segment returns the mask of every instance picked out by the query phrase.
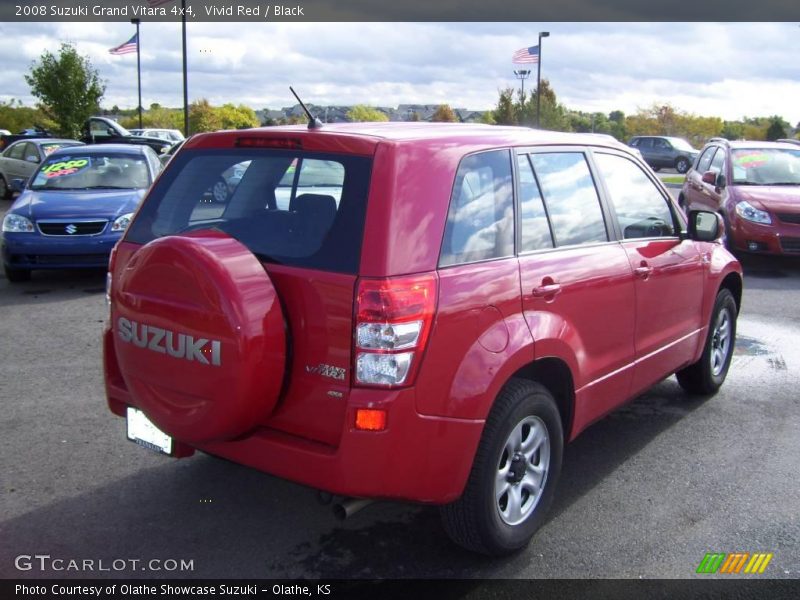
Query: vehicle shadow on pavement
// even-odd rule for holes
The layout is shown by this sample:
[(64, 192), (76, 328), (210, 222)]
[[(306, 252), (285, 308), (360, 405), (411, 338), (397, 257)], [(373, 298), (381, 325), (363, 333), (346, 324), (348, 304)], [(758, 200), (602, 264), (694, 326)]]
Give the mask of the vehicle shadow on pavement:
[(5, 278), (0, 271), (0, 307), (36, 303), (61, 301), (72, 298), (105, 293), (106, 269), (88, 269), (69, 271), (33, 271), (31, 281), (11, 284)]
[[(201, 455), (177, 462), (146, 453), (132, 444), (120, 444), (96, 468), (136, 473), (93, 489), (90, 476), (68, 453), (51, 459), (62, 462), (68, 482), (77, 492), (73, 498), (44, 505), (0, 524), (0, 577), (174, 577), (355, 578), (469, 578), (518, 576), (537, 552), (537, 537), (525, 551), (503, 559), (490, 559), (463, 551), (448, 540), (440, 524), (436, 508), (386, 502), (373, 504), (346, 522), (334, 521), (330, 507), (317, 503), (314, 491), (223, 460)], [(686, 397), (670, 379), (650, 392), (597, 423), (566, 448), (561, 481), (548, 521), (552, 521), (663, 432), (703, 403)], [(102, 559), (107, 567), (116, 559), (158, 559), (193, 560), (194, 570), (185, 572), (129, 570), (84, 573), (79, 571), (20, 572), (13, 568), (16, 555), (38, 553), (66, 559)], [(11, 503), (28, 498), (35, 504), (36, 489), (1, 490)], [(540, 535), (551, 537), (546, 523)], [(59, 481), (38, 483), (47, 486), (59, 486)], [(102, 454), (108, 448), (91, 449)]]
[(743, 267), (745, 289), (762, 290), (772, 290), (785, 293), (800, 290), (800, 258), (783, 257), (746, 256), (748, 257), (739, 257)]

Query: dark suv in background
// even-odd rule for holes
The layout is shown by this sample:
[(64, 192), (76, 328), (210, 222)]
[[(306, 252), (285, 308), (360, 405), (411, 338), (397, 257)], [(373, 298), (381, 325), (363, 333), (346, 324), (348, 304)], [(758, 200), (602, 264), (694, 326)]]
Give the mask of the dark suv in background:
[(686, 173), (700, 152), (695, 149), (684, 139), (675, 137), (659, 136), (635, 136), (629, 140), (628, 145), (639, 150), (643, 158), (656, 172), (662, 168), (674, 168), (681, 174)]

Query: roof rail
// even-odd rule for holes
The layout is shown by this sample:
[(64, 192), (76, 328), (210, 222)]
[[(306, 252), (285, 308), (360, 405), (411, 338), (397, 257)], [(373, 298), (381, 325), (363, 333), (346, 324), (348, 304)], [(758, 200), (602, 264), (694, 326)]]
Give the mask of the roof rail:
[(720, 143), (729, 144), (729, 140), (727, 138), (721, 137), (713, 137), (709, 139), (708, 138), (707, 143), (715, 142)]

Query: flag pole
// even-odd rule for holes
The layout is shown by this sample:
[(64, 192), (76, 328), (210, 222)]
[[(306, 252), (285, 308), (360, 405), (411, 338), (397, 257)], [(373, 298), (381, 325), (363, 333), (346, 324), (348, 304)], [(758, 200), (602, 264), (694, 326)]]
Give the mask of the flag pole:
[(537, 86), (536, 93), (537, 101), (536, 124), (536, 129), (540, 128), (540, 114), (541, 98), (540, 89), (541, 75), (542, 53), (542, 38), (550, 36), (550, 32), (539, 32), (538, 39), (538, 50), (537, 73)]
[(140, 35), (140, 18), (131, 19), (131, 23), (136, 25), (136, 33), (137, 71), (138, 95), (138, 120), (140, 130), (143, 126), (142, 121), (142, 110), (141, 85), (140, 49), (141, 44)]
[(187, 63), (186, 40), (186, 0), (181, 0), (182, 10), (182, 41), (183, 63), (183, 93), (184, 115), (184, 133), (186, 137), (189, 137), (189, 121), (188, 98), (187, 75)]

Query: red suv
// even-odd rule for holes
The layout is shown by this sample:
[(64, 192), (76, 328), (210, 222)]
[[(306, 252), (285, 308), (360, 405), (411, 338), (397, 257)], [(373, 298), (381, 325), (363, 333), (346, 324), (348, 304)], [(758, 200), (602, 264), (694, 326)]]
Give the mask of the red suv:
[(789, 142), (730, 141), (714, 137), (703, 149), (693, 168), (688, 174), (679, 198), (680, 204), (689, 209), (699, 209), (718, 212), (726, 222), (728, 247), (733, 250), (761, 253), (800, 255), (800, 146)]
[[(560, 473), (563, 445), (607, 413), (672, 373), (690, 393), (711, 394), (723, 383), (730, 363), (742, 287), (741, 267), (719, 242), (723, 231), (717, 214), (696, 211), (687, 220), (649, 169), (623, 145), (604, 138), (490, 126), (403, 123), (271, 128), (201, 134), (188, 141), (157, 180), (113, 255), (108, 280), (111, 323), (104, 336), (105, 380), (110, 410), (127, 420), (129, 439), (172, 456), (185, 456), (197, 449), (347, 498), (401, 499), (441, 505), (445, 528), (457, 543), (476, 551), (500, 555), (523, 547), (543, 521)], [(205, 191), (232, 169), (241, 173), (225, 203), (214, 202)]]

